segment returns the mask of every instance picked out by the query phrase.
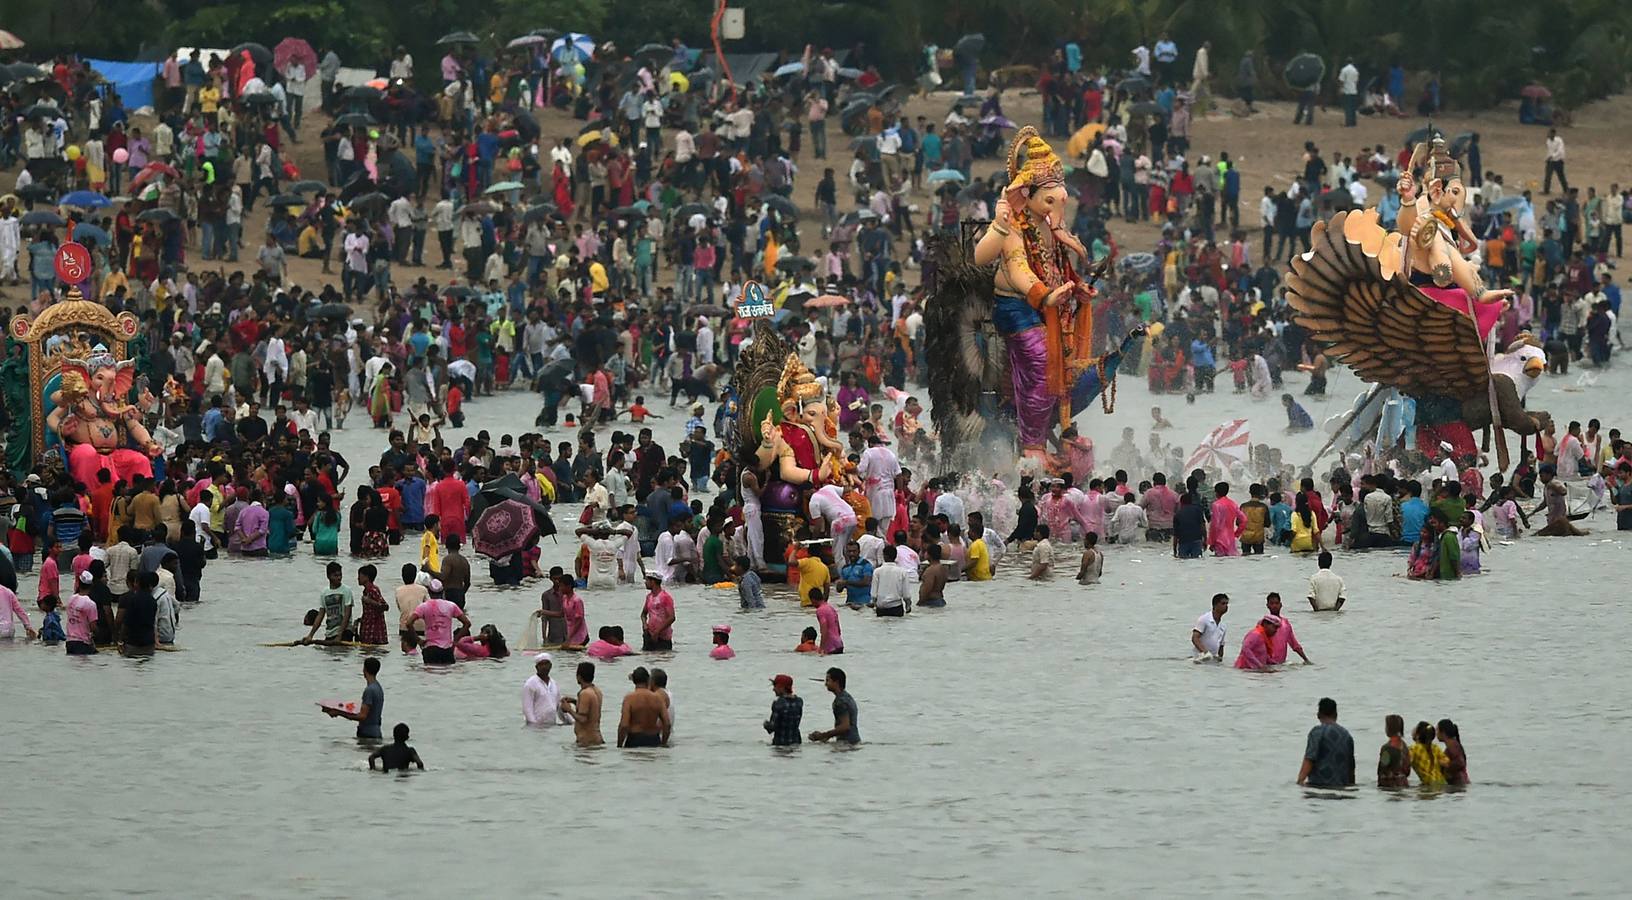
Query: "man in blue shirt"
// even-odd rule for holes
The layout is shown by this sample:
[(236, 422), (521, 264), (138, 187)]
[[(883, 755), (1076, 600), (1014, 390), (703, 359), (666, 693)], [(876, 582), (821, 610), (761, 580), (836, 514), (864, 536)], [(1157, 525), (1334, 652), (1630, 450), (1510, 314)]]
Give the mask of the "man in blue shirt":
[(495, 126), (490, 124), (486, 129), (478, 135), (475, 141), (478, 153), (480, 185), (484, 187), (491, 183), (494, 163), (499, 147), (499, 139), (494, 130)]
[(419, 188), (417, 194), (422, 197), (426, 196), (427, 191), (435, 172), (435, 164), (437, 152), (437, 144), (426, 131), (422, 131), (415, 139), (413, 143)]
[(201, 425), (204, 437), (207, 442), (214, 443), (217, 439), (218, 433), (224, 423), (224, 414), (222, 410), (222, 402), (220, 396), (216, 395), (210, 399), (210, 409), (202, 416)]
[(1422, 487), (1418, 481), (1406, 481), (1401, 492), (1402, 499), (1400, 505), (1401, 527), (1400, 543), (1407, 546), (1413, 545), (1417, 540), (1430, 511), (1428, 504), (1421, 499)]
[(858, 544), (854, 542), (847, 542), (845, 549), (845, 563), (840, 568), (840, 576), (834, 586), (845, 588), (846, 594), (846, 604), (853, 608), (860, 608), (872, 605), (871, 587), (874, 565), (861, 557)]

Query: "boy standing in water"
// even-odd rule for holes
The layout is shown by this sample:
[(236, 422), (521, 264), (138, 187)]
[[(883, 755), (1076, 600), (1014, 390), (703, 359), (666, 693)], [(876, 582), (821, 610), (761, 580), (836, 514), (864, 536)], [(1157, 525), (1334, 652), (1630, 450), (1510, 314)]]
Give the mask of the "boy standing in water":
[(381, 771), (389, 772), (395, 769), (406, 771), (411, 763), (423, 772), (425, 767), (416, 750), (407, 744), (410, 733), (409, 725), (399, 722), (393, 728), (393, 743), (383, 746), (371, 753), (367, 760), (371, 771), (375, 769), (374, 762), (379, 759), (382, 763)]

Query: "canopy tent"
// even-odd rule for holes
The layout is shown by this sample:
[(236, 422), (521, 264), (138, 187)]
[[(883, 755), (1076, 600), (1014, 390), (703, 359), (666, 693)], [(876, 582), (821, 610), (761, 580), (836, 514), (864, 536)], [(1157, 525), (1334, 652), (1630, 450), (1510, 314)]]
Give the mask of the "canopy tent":
[(135, 110), (153, 105), (153, 83), (162, 70), (157, 62), (125, 62), (90, 59), (86, 63), (118, 92), (128, 110)]
[[(780, 54), (766, 52), (762, 53), (726, 53), (725, 57), (732, 77), (738, 85), (746, 85), (773, 69)], [(703, 68), (717, 70), (718, 58), (709, 54), (702, 61)]]

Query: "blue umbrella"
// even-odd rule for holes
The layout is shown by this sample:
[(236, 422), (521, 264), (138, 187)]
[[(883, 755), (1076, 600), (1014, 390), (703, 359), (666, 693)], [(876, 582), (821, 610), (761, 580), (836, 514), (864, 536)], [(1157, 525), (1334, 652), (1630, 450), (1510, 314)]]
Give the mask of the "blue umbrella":
[(1523, 208), (1526, 202), (1522, 196), (1513, 196), (1503, 198), (1490, 205), (1487, 210), (1488, 214), (1496, 215), (1513, 211)]
[(63, 196), (59, 201), (59, 205), (88, 209), (108, 207), (113, 205), (111, 200), (102, 194), (93, 191), (82, 190), (71, 192)]
[(569, 33), (556, 39), (551, 45), (551, 56), (558, 61), (564, 61), (575, 56), (579, 61), (588, 61), (593, 57), (595, 45), (593, 40), (590, 36), (579, 33)]
[(74, 228), (73, 235), (73, 241), (105, 247), (111, 246), (111, 240), (109, 234), (102, 228), (89, 223), (81, 223)]
[(801, 73), (805, 71), (805, 65), (801, 62), (791, 62), (778, 67), (774, 72), (774, 77), (779, 78)]
[(962, 172), (956, 169), (947, 168), (934, 171), (928, 176), (928, 183), (933, 184), (937, 184), (949, 182), (962, 182), (966, 180)]

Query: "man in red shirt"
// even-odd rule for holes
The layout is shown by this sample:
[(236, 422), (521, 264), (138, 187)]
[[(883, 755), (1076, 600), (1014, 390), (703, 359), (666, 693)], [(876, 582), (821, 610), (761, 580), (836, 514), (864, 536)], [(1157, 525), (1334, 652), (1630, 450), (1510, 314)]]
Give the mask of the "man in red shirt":
[(455, 474), (456, 468), (452, 459), (443, 463), (443, 477), (431, 486), (427, 494), (427, 512), (439, 516), (445, 541), (449, 535), (458, 537), (462, 543), (466, 535), (466, 524), (471, 508), (470, 496), (466, 485)]

